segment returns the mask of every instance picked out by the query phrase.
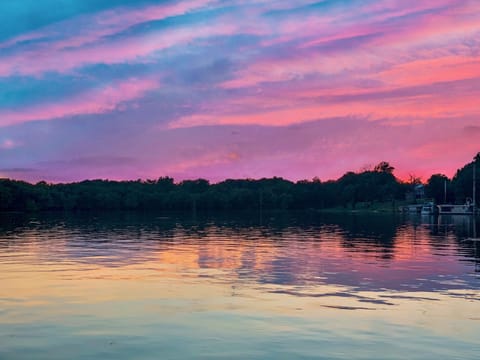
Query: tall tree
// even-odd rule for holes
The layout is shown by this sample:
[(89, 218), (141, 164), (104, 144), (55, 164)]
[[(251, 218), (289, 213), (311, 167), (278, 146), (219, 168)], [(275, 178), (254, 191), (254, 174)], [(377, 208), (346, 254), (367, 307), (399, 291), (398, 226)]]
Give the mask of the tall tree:
[(438, 204), (440, 204), (453, 201), (453, 196), (451, 182), (449, 178), (445, 175), (441, 174), (433, 174), (428, 180), (426, 186), (426, 196), (433, 199)]

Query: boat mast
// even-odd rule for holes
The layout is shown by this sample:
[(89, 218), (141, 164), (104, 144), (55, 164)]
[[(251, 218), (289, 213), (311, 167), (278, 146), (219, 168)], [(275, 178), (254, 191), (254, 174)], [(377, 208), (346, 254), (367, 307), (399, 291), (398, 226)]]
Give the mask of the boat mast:
[(474, 158), (473, 167), (473, 204), (473, 212), (475, 215), (476, 211), (476, 159), (478, 158)]
[(445, 180), (444, 183), (444, 204), (448, 203), (447, 202), (447, 180)]

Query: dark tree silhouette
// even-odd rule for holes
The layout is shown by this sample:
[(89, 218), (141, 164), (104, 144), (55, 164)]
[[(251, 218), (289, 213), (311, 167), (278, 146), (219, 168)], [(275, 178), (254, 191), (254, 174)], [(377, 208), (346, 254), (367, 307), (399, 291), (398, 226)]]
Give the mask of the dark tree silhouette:
[[(425, 188), (427, 197), (433, 199), (438, 204), (440, 204), (453, 201), (453, 195), (451, 182), (449, 178), (445, 175), (441, 174), (433, 174), (428, 180)], [(445, 192), (445, 187), (447, 191)]]
[[(0, 211), (117, 210), (140, 210), (144, 211), (157, 210), (241, 210), (276, 209), (280, 210), (293, 209), (319, 209), (335, 207), (344, 207), (355, 208), (361, 203), (368, 207), (375, 202), (392, 202), (405, 199), (405, 194), (411, 188), (411, 184), (398, 180), (393, 174), (394, 167), (384, 160), (372, 170), (366, 170), (358, 173), (348, 172), (337, 180), (323, 182), (316, 178), (312, 180), (302, 180), (295, 183), (278, 177), (255, 180), (251, 179), (229, 179), (216, 184), (210, 184), (206, 179), (186, 180), (176, 184), (173, 178), (161, 177), (156, 180), (115, 181), (103, 180), (90, 180), (67, 184), (51, 184), (40, 182), (34, 185), (23, 181), (0, 179)], [(452, 181), (440, 174), (432, 175), (426, 185), (427, 195), (439, 202), (443, 202), (443, 191), (445, 180), (448, 186), (448, 201), (464, 202), (465, 198), (472, 196), (472, 180), (473, 162), (458, 170)], [(477, 164), (477, 172), (480, 172), (480, 164)], [(480, 161), (480, 153), (475, 158)]]
[(380, 172), (392, 174), (395, 169), (395, 168), (385, 161), (382, 161), (374, 167), (374, 171), (376, 172)]

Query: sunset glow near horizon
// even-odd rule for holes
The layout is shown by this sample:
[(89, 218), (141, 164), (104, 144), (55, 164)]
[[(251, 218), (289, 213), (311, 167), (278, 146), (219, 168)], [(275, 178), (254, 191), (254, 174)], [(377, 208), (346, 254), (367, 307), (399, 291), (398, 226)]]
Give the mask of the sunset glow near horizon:
[(203, 0), (181, 1), (130, 0), (107, 1), (89, 0), (8, 0), (0, 2), (0, 176), (31, 181), (67, 182), (88, 179), (150, 179), (166, 176), (182, 179), (205, 178), (214, 182), (229, 178), (257, 178), (278, 176), (293, 180), (318, 178), (328, 180), (387, 161), (396, 168), (395, 175), (404, 179), (413, 174), (425, 180), (435, 172), (451, 176), (480, 150), (480, 2), (476, 0), (243, 0)]

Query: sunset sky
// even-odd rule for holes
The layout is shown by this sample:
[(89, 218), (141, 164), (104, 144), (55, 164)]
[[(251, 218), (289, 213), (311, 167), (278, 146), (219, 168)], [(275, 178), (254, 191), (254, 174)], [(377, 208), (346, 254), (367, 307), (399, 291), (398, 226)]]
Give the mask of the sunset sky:
[(168, 175), (178, 180), (202, 177), (214, 182), (229, 178), (254, 178), (278, 176), (293, 180), (318, 178), (324, 180), (336, 178), (350, 170), (357, 171), (387, 160), (396, 168), (395, 175), (406, 179), (411, 173), (426, 180), (430, 174), (440, 172), (451, 176), (480, 150), (480, 0), (201, 0), (181, 1), (137, 0), (4, 0), (0, 2), (0, 177), (59, 182), (98, 178), (120, 179), (155, 178)]

